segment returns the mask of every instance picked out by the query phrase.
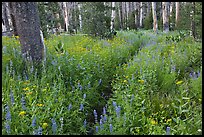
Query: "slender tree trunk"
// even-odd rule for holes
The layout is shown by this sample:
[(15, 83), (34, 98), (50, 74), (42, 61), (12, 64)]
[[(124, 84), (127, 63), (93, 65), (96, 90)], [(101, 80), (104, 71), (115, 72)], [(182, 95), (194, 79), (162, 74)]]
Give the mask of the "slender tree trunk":
[(122, 7), (121, 2), (118, 2), (118, 9), (119, 21), (120, 26), (119, 24), (120, 27), (120, 31), (121, 30), (123, 29), (122, 22)]
[(111, 28), (110, 28), (112, 32), (114, 28), (115, 12), (115, 2), (112, 2), (112, 7), (111, 20)]
[(143, 2), (140, 2), (140, 28), (142, 28), (143, 24)]
[(177, 29), (178, 26), (179, 20), (180, 16), (179, 18), (180, 14), (179, 16), (180, 12), (179, 14), (180, 3), (178, 2), (176, 2), (176, 15), (175, 26)]
[(195, 24), (195, 2), (192, 2), (192, 9), (191, 7), (192, 11), (190, 12), (191, 22), (191, 33), (194, 39), (196, 38)]
[(69, 31), (68, 30), (68, 19), (67, 6), (67, 2), (62, 2), (63, 7), (63, 11), (64, 15), (63, 13), (64, 17), (64, 20), (65, 32)]
[(156, 11), (156, 2), (152, 2), (152, 7), (153, 21), (153, 29), (156, 34), (158, 30), (157, 16)]
[(170, 12), (169, 10), (170, 14), (169, 12), (170, 16), (170, 22), (169, 20), (170, 24), (170, 28), (173, 29), (174, 26), (172, 25), (174, 25), (173, 20), (173, 16), (172, 18), (173, 14), (172, 16), (173, 12), (174, 2), (171, 2), (170, 5)]
[(81, 4), (78, 4), (79, 16), (79, 30), (82, 31), (82, 21), (81, 8)]
[(163, 31), (167, 33), (168, 31), (169, 33), (169, 25), (168, 12), (168, 6), (167, 2), (162, 2), (163, 8)]
[(145, 16), (149, 16), (150, 15), (151, 7), (151, 2), (147, 2), (147, 15)]
[(19, 35), (20, 39), (20, 42), (22, 46), (22, 55), (25, 60), (31, 61), (38, 64), (39, 63), (43, 60), (44, 54), (44, 45), (42, 39), (40, 35), (40, 20), (38, 12), (37, 4), (34, 2), (13, 2), (11, 3), (13, 10), (13, 12), (16, 20), (17, 31)]

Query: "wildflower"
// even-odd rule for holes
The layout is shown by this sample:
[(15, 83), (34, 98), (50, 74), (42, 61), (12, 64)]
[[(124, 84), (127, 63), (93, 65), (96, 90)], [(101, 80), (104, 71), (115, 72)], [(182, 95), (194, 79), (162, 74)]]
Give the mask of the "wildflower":
[(25, 91), (31, 90), (29, 88), (29, 87), (27, 87), (22, 89)]
[(27, 113), (25, 111), (21, 111), (19, 114), (21, 116), (23, 116)]
[(56, 134), (57, 126), (57, 125), (54, 119), (53, 118), (51, 119), (52, 123), (52, 128), (53, 134)]
[(122, 81), (125, 83), (127, 83), (127, 80)]
[(98, 132), (98, 126), (96, 126), (96, 132)]
[(142, 85), (144, 82), (144, 80), (138, 80), (138, 83), (139, 81)]
[(86, 98), (86, 94), (84, 92), (83, 98), (85, 99)]
[(99, 80), (99, 85), (101, 85), (102, 81), (102, 79)]
[(6, 120), (11, 121), (11, 116), (10, 111), (8, 106), (6, 106), (6, 112), (7, 110), (6, 116)]
[(170, 135), (170, 127), (167, 127), (166, 130), (166, 135)]
[(78, 83), (78, 86), (81, 91), (82, 89), (82, 87), (80, 83)]
[(11, 90), (10, 94), (12, 106), (13, 105), (15, 104), (14, 99), (13, 92)]
[(99, 124), (100, 122), (100, 128), (102, 131), (103, 127), (103, 123), (101, 118)]
[(37, 135), (42, 135), (42, 129), (39, 125), (39, 127), (37, 131)]
[(115, 108), (116, 106), (116, 102), (114, 100), (112, 103)]
[(83, 108), (83, 104), (80, 104), (80, 110), (79, 108), (80, 111), (83, 110), (84, 106)]
[(112, 133), (113, 129), (112, 124), (110, 124), (110, 133)]
[(117, 117), (120, 117), (120, 113), (121, 107), (119, 106), (117, 107), (116, 105), (116, 109), (115, 107)]
[(172, 121), (172, 119), (167, 119), (166, 121), (167, 123)]
[(105, 115), (103, 118), (104, 123), (105, 122), (107, 121), (107, 117)]
[(37, 106), (41, 107), (45, 105), (42, 104), (37, 104)]
[(157, 123), (155, 120), (151, 120), (151, 124), (154, 125), (158, 124)]
[(44, 130), (47, 126), (48, 128), (48, 123), (44, 123), (43, 122), (42, 127)]
[(68, 107), (68, 111), (69, 110), (72, 108), (72, 104), (70, 103)]
[(7, 134), (10, 134), (10, 126), (8, 122), (7, 121), (5, 126)]
[(176, 84), (178, 85), (184, 82), (182, 81), (177, 81)]
[(27, 92), (24, 94), (29, 95), (33, 94), (31, 93), (33, 92)]
[(32, 121), (32, 126), (31, 124), (32, 127), (36, 126), (36, 115)]
[(22, 105), (22, 109), (25, 110), (26, 110), (26, 106), (25, 108), (26, 102), (24, 96), (22, 96), (21, 101)]
[(60, 131), (64, 130), (63, 129), (63, 124), (64, 126), (63, 121), (63, 117), (61, 117), (60, 120), (61, 124)]
[(84, 123), (84, 125), (82, 126), (86, 127), (87, 122), (85, 118)]
[(105, 115), (106, 114), (106, 110), (104, 106), (103, 108), (103, 114)]
[(97, 113), (95, 109), (94, 108), (94, 113), (95, 123), (97, 123)]

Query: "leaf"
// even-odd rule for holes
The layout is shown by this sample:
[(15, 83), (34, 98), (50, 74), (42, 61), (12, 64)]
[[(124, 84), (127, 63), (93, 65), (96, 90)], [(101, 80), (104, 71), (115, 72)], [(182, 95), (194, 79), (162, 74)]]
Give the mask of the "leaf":
[(182, 99), (186, 100), (184, 99), (189, 100), (191, 99), (187, 97), (182, 97)]
[(182, 110), (181, 113), (183, 112), (186, 113), (184, 112), (189, 112), (189, 110)]

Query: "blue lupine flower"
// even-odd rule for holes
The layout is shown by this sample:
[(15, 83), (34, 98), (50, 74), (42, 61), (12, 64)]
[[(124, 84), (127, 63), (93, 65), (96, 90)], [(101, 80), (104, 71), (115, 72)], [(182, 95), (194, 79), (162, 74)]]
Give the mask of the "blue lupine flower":
[(15, 104), (14, 99), (13, 92), (11, 90), (10, 94), (11, 100), (11, 104), (14, 105)]
[(72, 108), (72, 104), (70, 103), (68, 107), (68, 111), (69, 110)]
[(103, 119), (103, 115), (100, 115), (100, 119)]
[(96, 132), (98, 132), (98, 126), (96, 126)]
[(115, 109), (116, 109), (116, 113), (117, 117), (120, 117), (120, 113), (121, 107), (119, 106), (117, 107), (117, 105)]
[(102, 81), (102, 79), (99, 79), (99, 85), (101, 85)]
[(51, 119), (52, 123), (52, 128), (53, 134), (56, 134), (57, 129), (57, 125), (54, 119), (53, 118)]
[(166, 130), (166, 135), (170, 135), (170, 127), (167, 127)]
[(99, 124), (100, 122), (100, 128), (102, 131), (103, 127), (103, 123), (101, 118)]
[(105, 122), (107, 121), (107, 117), (105, 115), (103, 118), (104, 123)]
[(104, 106), (103, 109), (103, 114), (106, 115), (106, 110)]
[(130, 102), (130, 105), (132, 105), (132, 102), (134, 98), (134, 94), (132, 94)]
[(86, 127), (87, 122), (85, 118), (84, 123), (84, 127)]
[(83, 104), (80, 104), (80, 110), (79, 108), (80, 111), (83, 110), (84, 106), (83, 108)]
[(11, 121), (11, 115), (10, 111), (9, 106), (6, 106), (6, 111), (7, 111), (6, 115), (6, 119), (7, 121)]
[(91, 86), (89, 82), (88, 87), (89, 89)]
[(42, 127), (39, 126), (38, 130), (37, 131), (37, 135), (42, 135)]
[(201, 76), (200, 75), (200, 71), (198, 69), (197, 73), (197, 77)]
[(117, 105), (115, 101), (112, 102), (112, 103), (115, 108), (116, 106)]
[(36, 126), (36, 115), (32, 121), (32, 126), (31, 124), (32, 127)]
[(95, 109), (94, 108), (94, 113), (95, 123), (97, 123), (97, 113)]
[(81, 91), (82, 89), (82, 87), (80, 83), (78, 83), (78, 87)]
[(25, 108), (26, 102), (24, 96), (22, 96), (21, 101), (22, 105), (22, 109), (25, 110), (26, 110), (26, 106)]
[(84, 100), (86, 98), (86, 94), (84, 92), (83, 96)]
[(10, 134), (10, 126), (8, 122), (7, 121), (5, 126), (7, 134)]
[(64, 124), (63, 123), (63, 117), (60, 118), (61, 126), (61, 132)]
[(110, 124), (110, 133), (112, 133), (113, 129), (112, 124)]

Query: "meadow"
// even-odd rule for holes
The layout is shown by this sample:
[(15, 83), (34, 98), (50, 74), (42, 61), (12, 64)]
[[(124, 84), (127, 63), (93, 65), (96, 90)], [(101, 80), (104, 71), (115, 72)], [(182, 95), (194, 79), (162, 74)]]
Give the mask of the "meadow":
[(198, 135), (202, 134), (202, 50), (202, 43), (196, 41), (184, 32), (172, 32), (166, 33), (160, 32), (156, 34), (150, 30), (146, 31), (119, 31), (114, 39), (101, 39), (80, 35), (68, 35), (53, 36), (44, 40), (47, 49), (45, 65), (38, 71), (32, 65), (23, 61), (18, 37), (2, 37), (2, 134), (23, 135), (37, 134), (50, 135), (56, 134), (63, 135), (164, 135), (168, 134), (175, 135)]

